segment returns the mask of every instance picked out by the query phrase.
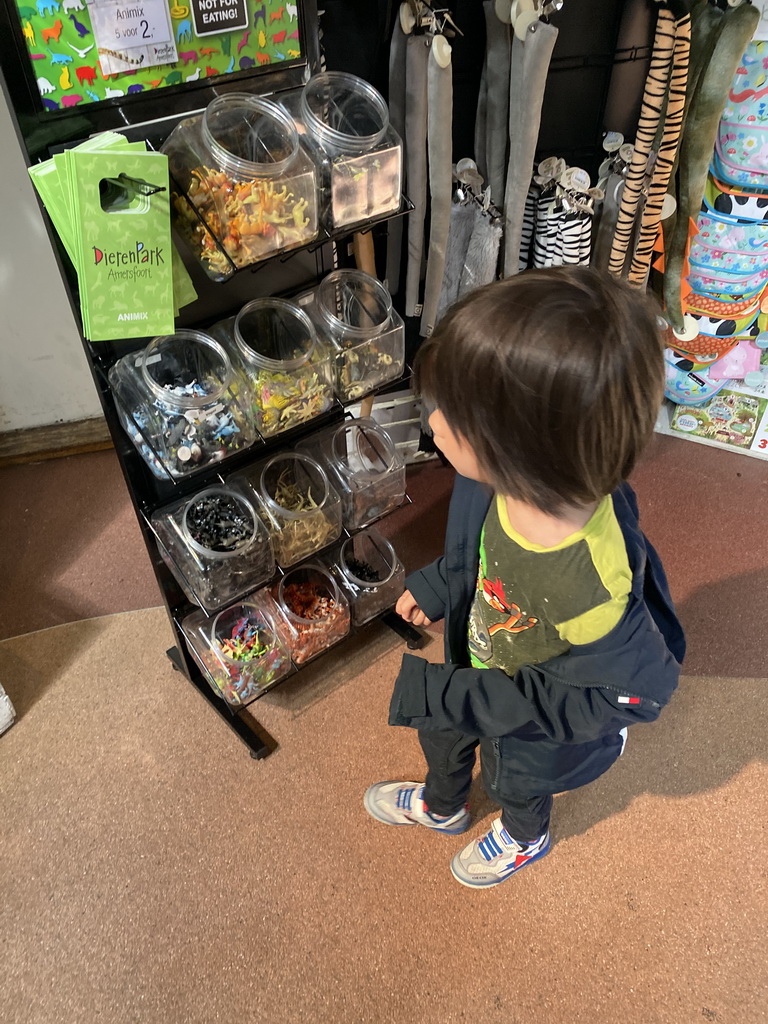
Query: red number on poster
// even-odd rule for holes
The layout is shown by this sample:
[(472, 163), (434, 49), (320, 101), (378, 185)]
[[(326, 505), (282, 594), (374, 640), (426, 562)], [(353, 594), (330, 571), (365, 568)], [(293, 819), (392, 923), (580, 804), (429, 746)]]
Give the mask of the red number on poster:
[(768, 448), (768, 439), (764, 439), (759, 442), (758, 446), (760, 449), (764, 449)]

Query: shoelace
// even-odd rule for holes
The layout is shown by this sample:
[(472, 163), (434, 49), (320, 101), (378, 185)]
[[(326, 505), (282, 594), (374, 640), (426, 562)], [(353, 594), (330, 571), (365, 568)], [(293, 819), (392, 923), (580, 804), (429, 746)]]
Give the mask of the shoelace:
[(416, 790), (412, 787), (409, 788), (403, 787), (398, 792), (396, 805), (399, 810), (402, 810), (407, 813), (410, 812), (413, 795)]

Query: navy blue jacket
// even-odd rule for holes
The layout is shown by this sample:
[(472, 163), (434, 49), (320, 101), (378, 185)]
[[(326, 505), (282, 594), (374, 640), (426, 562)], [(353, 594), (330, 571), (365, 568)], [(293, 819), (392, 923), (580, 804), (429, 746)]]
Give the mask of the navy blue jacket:
[(593, 643), (572, 646), (567, 653), (535, 665), (522, 666), (512, 677), (496, 668), (475, 668), (470, 665), (467, 648), (468, 617), (476, 586), (481, 531), (492, 496), (485, 486), (457, 476), (450, 507), (444, 556), (407, 578), (406, 584), (421, 609), (433, 622), (445, 617), (445, 664), (432, 664), (406, 653), (396, 682), (390, 710), (389, 724), (428, 730), (454, 730), (471, 736), (499, 738), (501, 755), (531, 792), (556, 792), (585, 784), (603, 773), (621, 752), (620, 728), (656, 719), (676, 688), (685, 649), (684, 634), (675, 613), (660, 558), (639, 529), (637, 503), (631, 487), (624, 483), (611, 497), (625, 541), (633, 582), (624, 616), (610, 634)]

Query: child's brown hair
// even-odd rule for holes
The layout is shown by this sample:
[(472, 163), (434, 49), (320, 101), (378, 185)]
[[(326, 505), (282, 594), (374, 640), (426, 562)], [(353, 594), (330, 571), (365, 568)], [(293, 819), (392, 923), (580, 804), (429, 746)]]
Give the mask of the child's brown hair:
[(583, 506), (599, 500), (626, 479), (651, 436), (663, 393), (664, 377), (663, 338), (656, 305), (647, 295), (606, 274), (578, 266), (529, 271), (479, 289), (454, 306), (419, 352), (416, 364), (417, 388), (441, 410), (450, 427), (467, 440), (496, 490), (527, 502), (552, 515), (570, 505)]

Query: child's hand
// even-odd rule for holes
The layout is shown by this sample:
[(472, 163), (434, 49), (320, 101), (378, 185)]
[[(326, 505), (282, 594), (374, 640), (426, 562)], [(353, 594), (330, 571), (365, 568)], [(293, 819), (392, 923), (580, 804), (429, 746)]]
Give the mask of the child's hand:
[(399, 599), (395, 607), (395, 611), (406, 621), (416, 626), (427, 626), (431, 625), (431, 620), (422, 612), (413, 596), (409, 590), (405, 590), (403, 594)]

